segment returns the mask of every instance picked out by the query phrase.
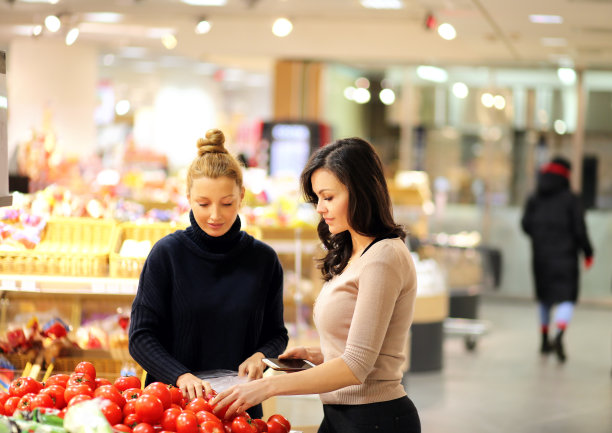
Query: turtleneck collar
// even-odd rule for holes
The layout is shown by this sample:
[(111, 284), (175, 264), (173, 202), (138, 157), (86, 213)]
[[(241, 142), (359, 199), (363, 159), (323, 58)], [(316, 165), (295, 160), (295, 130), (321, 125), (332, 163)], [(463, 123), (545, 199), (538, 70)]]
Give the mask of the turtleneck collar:
[(192, 211), (190, 211), (189, 216), (191, 225), (186, 231), (190, 238), (201, 248), (205, 251), (218, 254), (221, 253), (226, 253), (232, 250), (240, 242), (241, 236), (241, 224), (240, 219), (238, 216), (230, 229), (226, 233), (221, 236), (215, 237), (208, 235), (198, 224), (194, 216)]

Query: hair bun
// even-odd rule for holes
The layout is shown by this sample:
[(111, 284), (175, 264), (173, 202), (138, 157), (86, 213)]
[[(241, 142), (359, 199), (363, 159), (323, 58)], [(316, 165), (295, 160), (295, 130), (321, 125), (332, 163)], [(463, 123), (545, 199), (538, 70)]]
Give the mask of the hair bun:
[(224, 146), (225, 137), (222, 131), (218, 129), (211, 129), (206, 132), (205, 138), (199, 138), (197, 142), (198, 151), (198, 155), (201, 156), (207, 153), (228, 153)]

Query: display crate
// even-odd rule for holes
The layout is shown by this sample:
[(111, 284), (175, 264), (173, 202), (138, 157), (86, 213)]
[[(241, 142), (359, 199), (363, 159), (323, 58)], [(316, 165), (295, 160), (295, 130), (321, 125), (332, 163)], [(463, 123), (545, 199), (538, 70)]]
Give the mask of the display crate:
[(56, 217), (49, 220), (43, 232), (41, 242), (32, 250), (0, 251), (0, 273), (6, 274), (25, 275), (33, 274), (44, 275), (103, 277), (108, 275), (109, 258), (116, 222), (112, 220), (85, 218), (64, 218)]
[(126, 256), (120, 254), (121, 247), (126, 239), (131, 239), (139, 242), (147, 240), (151, 242), (151, 246), (161, 238), (185, 227), (175, 223), (137, 223), (127, 222), (118, 224), (114, 239), (112, 243), (113, 247), (110, 256), (110, 276), (117, 278), (138, 278), (147, 256)]

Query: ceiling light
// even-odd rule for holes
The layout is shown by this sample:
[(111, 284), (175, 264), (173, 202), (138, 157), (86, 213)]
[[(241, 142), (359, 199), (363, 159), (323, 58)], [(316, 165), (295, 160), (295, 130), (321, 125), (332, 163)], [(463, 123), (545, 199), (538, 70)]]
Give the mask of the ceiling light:
[(198, 6), (224, 6), (227, 2), (227, 0), (180, 0), (184, 3), (189, 5)]
[(494, 96), (490, 93), (486, 92), (488, 93), (484, 93), (481, 97), (481, 102), (485, 107), (490, 108), (494, 105)]
[(343, 92), (345, 98), (349, 100), (353, 100), (353, 97), (356, 89), (352, 86), (349, 86), (345, 88)]
[(366, 8), (375, 9), (403, 9), (403, 4), (402, 0), (361, 0), (361, 5)]
[(388, 105), (392, 105), (395, 101), (395, 94), (392, 89), (386, 88), (382, 89), (379, 93), (379, 98), (383, 104)]
[(75, 27), (70, 30), (66, 35), (65, 40), (66, 45), (69, 46), (73, 45), (76, 41), (79, 35), (79, 29)]
[(529, 19), (532, 23), (543, 24), (559, 24), (563, 23), (563, 17), (558, 15), (535, 14), (529, 15)]
[(83, 14), (83, 21), (101, 23), (118, 23), (123, 19), (123, 15), (118, 13), (110, 12), (97, 12), (93, 13), (87, 13)]
[(541, 38), (541, 44), (545, 46), (550, 46), (554, 47), (565, 46), (567, 45), (567, 42), (565, 38), (557, 37), (544, 37), (546, 38)]
[(291, 21), (285, 18), (279, 18), (275, 20), (272, 29), (273, 35), (280, 37), (284, 37), (290, 34), (293, 28)]
[(130, 107), (130, 102), (127, 100), (122, 100), (118, 101), (115, 107), (115, 111), (117, 115), (122, 116), (127, 114), (130, 110), (131, 106)]
[(563, 120), (559, 119), (558, 119), (554, 121), (554, 129), (557, 134), (562, 135), (566, 133), (567, 131), (567, 125)]
[(495, 95), (493, 99), (493, 104), (495, 108), (499, 110), (503, 110), (505, 108), (506, 104), (505, 98), (501, 95)]
[(50, 32), (54, 33), (58, 31), (61, 27), (61, 22), (59, 18), (54, 15), (50, 15), (45, 18), (44, 24), (45, 22), (45, 26)]
[(32, 35), (34, 36), (38, 36), (43, 33), (42, 32), (43, 28), (42, 25), (36, 25), (32, 27)]
[(438, 28), (438, 33), (443, 39), (448, 40), (452, 40), (456, 38), (457, 34), (455, 29), (451, 24), (447, 23), (442, 23)]
[(211, 29), (211, 25), (209, 21), (205, 19), (201, 19), (196, 26), (195, 31), (196, 34), (204, 34), (208, 33)]
[(430, 81), (439, 82), (439, 83), (446, 82), (448, 78), (448, 73), (443, 69), (437, 67), (431, 66), (418, 66), (416, 71), (418, 76), (422, 79)]
[(576, 81), (576, 73), (574, 69), (570, 68), (558, 68), (557, 73), (558, 77), (563, 84), (567, 85), (571, 85), (575, 83)]
[(165, 34), (161, 39), (162, 43), (166, 49), (170, 50), (174, 49), (177, 45), (178, 42), (176, 38), (173, 34)]
[(353, 96), (353, 100), (358, 103), (360, 104), (364, 104), (370, 101), (371, 95), (369, 91), (367, 89), (363, 88), (358, 88), (354, 91)]
[(469, 92), (468, 86), (465, 83), (461, 82), (457, 82), (453, 84), (452, 89), (454, 96), (460, 99), (464, 99), (468, 96)]

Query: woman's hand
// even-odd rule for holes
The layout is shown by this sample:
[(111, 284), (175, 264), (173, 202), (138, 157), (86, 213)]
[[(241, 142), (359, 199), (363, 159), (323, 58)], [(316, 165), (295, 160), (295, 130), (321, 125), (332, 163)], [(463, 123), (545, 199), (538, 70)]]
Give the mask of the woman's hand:
[(289, 349), (279, 356), (279, 359), (285, 359), (289, 358), (300, 359), (305, 359), (311, 361), (313, 364), (318, 365), (322, 364), (324, 360), (320, 348), (316, 347), (308, 347), (300, 346)]
[(211, 400), (211, 404), (216, 406), (214, 413), (218, 413), (223, 407), (228, 406), (225, 415), (225, 419), (229, 419), (235, 414), (244, 412), (251, 407), (256, 405), (269, 398), (268, 393), (268, 387), (266, 379), (262, 379), (248, 382), (231, 387), (220, 393)]
[(251, 356), (241, 363), (238, 369), (238, 375), (243, 376), (247, 375), (249, 380), (259, 379), (262, 377), (264, 368), (265, 366), (261, 360), (266, 356), (262, 352), (257, 352)]
[(212, 389), (209, 382), (202, 380), (190, 373), (185, 373), (177, 379), (176, 385), (181, 391), (184, 397), (191, 400), (197, 397), (201, 397), (212, 394)]

